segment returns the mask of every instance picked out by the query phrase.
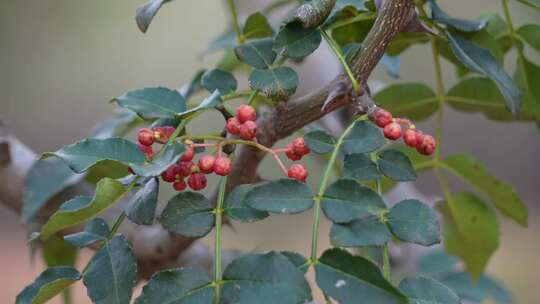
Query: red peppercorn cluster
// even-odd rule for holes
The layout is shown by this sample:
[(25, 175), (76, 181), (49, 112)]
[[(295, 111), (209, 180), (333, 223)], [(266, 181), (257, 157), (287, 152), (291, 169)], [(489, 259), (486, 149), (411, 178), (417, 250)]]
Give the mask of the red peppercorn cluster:
[(164, 144), (168, 141), (170, 137), (174, 132), (175, 128), (168, 126), (163, 126), (161, 127), (147, 128), (143, 128), (139, 129), (138, 134), (138, 144), (139, 148), (143, 151), (147, 159), (151, 160), (154, 155), (154, 151), (152, 145), (157, 142), (158, 143)]
[(229, 133), (233, 135), (236, 135), (245, 140), (254, 140), (256, 136), (257, 130), (257, 125), (255, 122), (257, 116), (256, 112), (254, 108), (248, 105), (243, 104), (239, 106), (236, 110), (236, 116), (228, 119), (227, 121), (226, 128)]
[[(416, 149), (420, 154), (426, 155), (430, 155), (436, 150), (436, 142), (432, 135), (426, 134), (415, 128), (408, 119), (393, 118), (391, 113), (378, 107), (370, 116), (370, 119), (378, 126), (383, 129), (384, 136), (391, 140), (396, 140), (403, 136), (403, 140), (408, 146)], [(406, 131), (404, 133), (403, 131), (402, 123), (406, 127)]]
[(218, 156), (217, 158), (209, 154), (206, 154), (200, 157), (198, 163), (193, 163), (194, 155), (194, 148), (190, 145), (178, 162), (163, 172), (161, 176), (164, 181), (173, 184), (173, 188), (177, 191), (184, 191), (188, 186), (193, 190), (198, 191), (207, 187), (207, 174), (214, 173), (221, 176), (226, 176), (231, 172), (232, 164), (231, 160), (225, 156)]
[[(295, 161), (300, 160), (304, 156), (311, 152), (308, 146), (305, 141), (303, 137), (297, 137), (286, 146), (285, 151), (286, 155), (290, 160)], [(288, 177), (295, 179), (302, 182), (306, 182), (308, 175), (308, 171), (303, 165), (299, 164), (293, 164), (288, 168), (287, 173)]]

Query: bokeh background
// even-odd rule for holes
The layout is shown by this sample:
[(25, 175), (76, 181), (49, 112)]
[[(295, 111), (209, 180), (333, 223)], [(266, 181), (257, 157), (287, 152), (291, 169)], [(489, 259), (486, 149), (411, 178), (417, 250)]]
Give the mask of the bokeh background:
[[(114, 107), (108, 100), (128, 90), (152, 86), (181, 87), (199, 67), (212, 68), (220, 56), (201, 57), (200, 53), (210, 39), (221, 33), (226, 26), (228, 15), (222, 2), (214, 0), (174, 1), (161, 10), (145, 36), (139, 32), (134, 21), (134, 11), (143, 1), (111, 0), (1, 0), (0, 5), (0, 115), (22, 141), (38, 152), (53, 150), (86, 136), (96, 122), (107, 117)], [(516, 303), (540, 303), (537, 288), (540, 281), (540, 263), (537, 257), (540, 251), (540, 208), (537, 203), (540, 192), (540, 132), (534, 125), (521, 123), (492, 123), (481, 115), (461, 114), (448, 109), (443, 144), (444, 153), (467, 152), (476, 155), (500, 178), (513, 184), (530, 209), (529, 229), (524, 229), (501, 217), (501, 246), (489, 264), (489, 272), (507, 285), (513, 293)], [(235, 230), (227, 229), (224, 236), (224, 248), (248, 250), (286, 249), (304, 253), (309, 251), (311, 216), (310, 212), (295, 216), (274, 216), (257, 224), (235, 225)], [(17, 215), (0, 205), (0, 303), (13, 303), (16, 295), (42, 271), (42, 263), (38, 260), (31, 266), (26, 240), (26, 229)], [(300, 67), (300, 94), (310, 91), (331, 79), (340, 68), (326, 48), (323, 46)], [(402, 57), (402, 80), (421, 81), (433, 85), (434, 79), (430, 50), (426, 47), (414, 47)], [(474, 18), (482, 14), (501, 10), (499, 1), (473, 0), (440, 0), (440, 6), (453, 15)], [(432, 175), (423, 174), (414, 185), (428, 197), (441, 196)], [(511, 7), (516, 24), (538, 21), (538, 15), (514, 1)], [(209, 114), (195, 122), (193, 129), (201, 133), (221, 127), (219, 117)], [(241, 19), (247, 13), (263, 6), (264, 1), (238, 1)], [(312, 169), (312, 183), (316, 185), (321, 163), (314, 158), (307, 163)], [(396, 82), (379, 69), (371, 78), (387, 83)], [(320, 246), (329, 246), (327, 235), (329, 224), (323, 221)], [(445, 79), (448, 87), (455, 82), (454, 75), (449, 65), (445, 65)], [(77, 303), (88, 303), (83, 287), (77, 286)], [(265, 175), (277, 175), (277, 171), (268, 161), (264, 166)], [(433, 121), (428, 121), (420, 125), (427, 130), (433, 130)], [(513, 53), (507, 60), (510, 69), (515, 58)], [(539, 63), (537, 54), (527, 54)], [(459, 189), (463, 186), (455, 181), (454, 188)], [(210, 237), (202, 241), (209, 244), (213, 241)]]

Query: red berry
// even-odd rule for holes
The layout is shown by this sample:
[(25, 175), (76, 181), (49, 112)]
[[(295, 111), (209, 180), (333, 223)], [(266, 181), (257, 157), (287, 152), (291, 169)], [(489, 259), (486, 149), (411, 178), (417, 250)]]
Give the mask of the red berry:
[(305, 141), (304, 138), (300, 137), (295, 139), (294, 139), (291, 144), (292, 144), (292, 149), (295, 154), (302, 156), (306, 155), (310, 153), (310, 150)]
[(255, 138), (257, 130), (257, 126), (255, 122), (251, 121), (247, 121), (245, 122), (239, 126), (239, 137), (245, 140), (252, 140)]
[(219, 157), (215, 160), (214, 167), (214, 172), (218, 175), (222, 176), (226, 176), (231, 173), (232, 164), (231, 160), (227, 157), (221, 156), (223, 157)]
[(380, 127), (383, 128), (387, 125), (391, 123), (392, 123), (393, 119), (392, 114), (389, 112), (383, 109), (379, 108), (373, 113), (372, 117), (371, 117), (375, 124)]
[(175, 165), (173, 165), (163, 172), (162, 172), (161, 176), (164, 181), (170, 183), (172, 183), (176, 181), (176, 176), (178, 173), (178, 167)]
[(192, 173), (192, 169), (194, 165), (193, 162), (189, 161), (181, 161), (177, 164), (176, 168), (177, 172), (176, 173), (183, 177), (187, 177), (188, 176)]
[(430, 135), (423, 135), (423, 139), (421, 143), (417, 146), (417, 151), (421, 154), (426, 155), (430, 155), (435, 151), (436, 147), (436, 142), (434, 138)]
[(290, 160), (295, 161), (300, 160), (302, 157), (302, 155), (299, 155), (294, 152), (292, 143), (289, 143), (286, 147), (286, 155)]
[(153, 128), (155, 140), (161, 143), (166, 143), (175, 131), (175, 128), (174, 128), (170, 126), (165, 126), (161, 127), (157, 127)]
[(400, 138), (402, 132), (401, 127), (398, 123), (394, 122), (387, 124), (384, 128), (384, 133), (385, 137), (391, 140), (395, 140)]
[(306, 180), (308, 176), (308, 172), (306, 168), (302, 165), (300, 164), (294, 164), (289, 167), (289, 168), (287, 173), (288, 177), (292, 178), (301, 182), (306, 182)]
[(181, 180), (174, 182), (173, 185), (174, 190), (181, 192), (181, 191), (185, 190), (187, 186), (185, 181), (184, 180)]
[(425, 136), (422, 131), (418, 130), (417, 129), (416, 138), (416, 147), (418, 147), (423, 141)]
[(255, 109), (251, 106), (247, 105), (240, 105), (237, 109), (236, 117), (240, 123), (244, 123), (248, 121), (255, 121), (256, 119), (256, 113)]
[(194, 157), (194, 150), (192, 146), (188, 146), (186, 150), (182, 156), (180, 160), (183, 161), (192, 161)]
[(142, 145), (147, 146), (151, 146), (154, 142), (155, 140), (153, 131), (147, 128), (141, 128), (138, 132), (138, 142)]
[(194, 174), (190, 175), (187, 182), (190, 188), (196, 191), (201, 190), (205, 188), (207, 184), (207, 180), (206, 176), (202, 173), (192, 173)]
[(406, 130), (404, 134), (403, 139), (406, 145), (407, 145), (410, 147), (416, 147), (418, 143), (417, 138), (418, 138), (417, 133), (420, 132), (416, 129), (412, 129), (410, 128)]
[(154, 155), (154, 152), (151, 146), (147, 146), (140, 143), (138, 143), (139, 150), (140, 149), (141, 149), (145, 155), (147, 159), (152, 159)]
[(236, 117), (232, 117), (227, 120), (226, 128), (229, 133), (233, 135), (238, 135), (240, 131), (239, 130), (240, 123)]
[(215, 158), (211, 155), (205, 155), (201, 157), (198, 163), (198, 164), (200, 171), (201, 172), (207, 174), (212, 173), (214, 170)]

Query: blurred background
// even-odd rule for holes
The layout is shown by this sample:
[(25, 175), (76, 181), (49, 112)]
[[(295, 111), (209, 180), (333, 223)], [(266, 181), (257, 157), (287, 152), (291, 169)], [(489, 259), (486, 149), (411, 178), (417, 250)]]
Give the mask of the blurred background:
[[(144, 1), (66, 0), (1, 0), (0, 8), (0, 115), (20, 140), (39, 153), (53, 150), (87, 136), (93, 125), (108, 116), (115, 107), (107, 101), (129, 90), (154, 86), (180, 87), (201, 67), (212, 68), (220, 56), (201, 57), (200, 53), (210, 40), (226, 28), (228, 17), (224, 4), (217, 0), (175, 1), (162, 8), (146, 35), (139, 32), (134, 21), (134, 10)], [(529, 229), (524, 229), (501, 217), (501, 246), (490, 262), (488, 271), (508, 286), (517, 303), (531, 304), (540, 302), (535, 286), (540, 280), (540, 262), (537, 258), (540, 248), (540, 208), (537, 203), (540, 192), (540, 132), (532, 123), (492, 123), (480, 115), (460, 114), (448, 109), (446, 113), (443, 153), (468, 152), (478, 157), (495, 175), (512, 184), (530, 209)], [(275, 216), (254, 224), (235, 224), (235, 231), (227, 229), (224, 236), (224, 248), (248, 250), (285, 249), (308, 253), (312, 217), (310, 212), (295, 216)], [(16, 214), (0, 205), (0, 303), (13, 303), (16, 295), (42, 271), (42, 263), (38, 260), (31, 266), (26, 240), (26, 228)], [(319, 87), (340, 71), (337, 63), (324, 45), (299, 68), (300, 80), (299, 95)], [(402, 80), (419, 81), (433, 85), (434, 81), (430, 50), (426, 47), (415, 47), (405, 53), (402, 59)], [(488, 12), (500, 11), (500, 2), (481, 0), (442, 0), (438, 3), (451, 15), (473, 18)], [(439, 188), (431, 175), (423, 174), (414, 185), (427, 197), (440, 197)], [(223, 122), (212, 114), (206, 114), (191, 127), (199, 133), (220, 128)], [(538, 15), (514, 1), (511, 7), (517, 25), (538, 20)], [(240, 8), (240, 19), (263, 5), (265, 1), (237, 1)], [(312, 157), (307, 163), (312, 173), (311, 184), (316, 185), (321, 162)], [(321, 237), (321, 249), (330, 245), (327, 236), (329, 225), (323, 221)], [(388, 83), (395, 82), (379, 69), (370, 79)], [(448, 88), (455, 82), (453, 70), (446, 64), (445, 79)], [(80, 283), (77, 288), (77, 303), (89, 303)], [(277, 170), (268, 162), (263, 165), (265, 176), (277, 175)], [(433, 121), (421, 123), (421, 128), (433, 132)], [(462, 185), (454, 181), (453, 187), (459, 190)], [(514, 53), (506, 61), (514, 63)], [(539, 56), (530, 55), (536, 63)], [(211, 244), (211, 237), (202, 241)], [(240, 84), (246, 88), (245, 80)]]

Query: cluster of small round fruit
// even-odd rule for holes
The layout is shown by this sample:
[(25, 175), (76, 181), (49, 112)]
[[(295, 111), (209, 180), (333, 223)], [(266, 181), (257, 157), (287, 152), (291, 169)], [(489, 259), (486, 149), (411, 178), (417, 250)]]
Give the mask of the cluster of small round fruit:
[[(286, 155), (290, 160), (295, 161), (300, 160), (304, 156), (310, 153), (310, 149), (302, 137), (296, 138), (286, 146), (285, 151)], [(287, 171), (287, 176), (302, 182), (306, 182), (308, 175), (308, 171), (303, 165), (299, 164), (292, 164)]]
[[(436, 150), (436, 140), (430, 134), (425, 134), (421, 131), (415, 128), (409, 119), (393, 118), (391, 113), (381, 108), (378, 108), (370, 114), (370, 118), (376, 125), (383, 129), (384, 136), (391, 140), (396, 140), (403, 136), (403, 140), (405, 144), (416, 149), (421, 154), (426, 155), (430, 155)], [(405, 133), (402, 130), (402, 125), (406, 127)]]
[(228, 119), (226, 124), (226, 128), (228, 132), (232, 135), (236, 135), (245, 140), (254, 140), (256, 137), (257, 129), (257, 125), (255, 121), (257, 117), (256, 110), (252, 106), (243, 104), (239, 106), (236, 110), (236, 116)]
[(154, 151), (152, 145), (157, 142), (158, 143), (164, 144), (168, 141), (170, 137), (174, 132), (176, 128), (169, 126), (161, 126), (163, 127), (143, 128), (139, 129), (138, 134), (138, 144), (139, 148), (143, 151), (147, 159), (151, 160), (154, 155)]
[[(164, 181), (173, 184), (173, 188), (177, 191), (184, 191), (188, 186), (193, 190), (198, 191), (206, 188), (207, 184), (206, 174), (214, 173), (220, 176), (226, 176), (231, 173), (232, 164), (231, 160), (227, 156), (221, 155), (214, 157), (213, 155), (207, 154), (200, 157), (197, 164), (193, 163), (194, 155), (194, 148), (195, 144), (188, 143), (188, 148), (177, 163), (163, 172), (161, 176)], [(187, 184), (185, 180), (187, 177)]]

